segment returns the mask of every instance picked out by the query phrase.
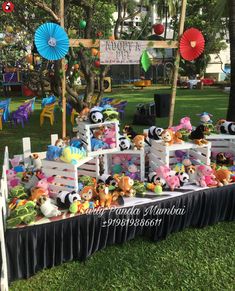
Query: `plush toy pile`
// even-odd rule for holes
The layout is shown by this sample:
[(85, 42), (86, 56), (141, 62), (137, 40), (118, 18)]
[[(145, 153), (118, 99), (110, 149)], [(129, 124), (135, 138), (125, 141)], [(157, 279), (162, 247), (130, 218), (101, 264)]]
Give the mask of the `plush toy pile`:
[(59, 216), (66, 211), (75, 214), (83, 214), (88, 210), (100, 207), (109, 207), (112, 205), (123, 205), (124, 203), (123, 196), (129, 197), (136, 194), (135, 183), (140, 184), (140, 182), (135, 181), (128, 176), (120, 175), (108, 176), (110, 175), (103, 175), (96, 179), (89, 176), (83, 176), (78, 179), (78, 191), (60, 191), (56, 194), (50, 190), (50, 185), (53, 184), (54, 178), (52, 177), (45, 177), (41, 171), (27, 171), (22, 166), (22, 171), (15, 172), (15, 167), (7, 171), (8, 184), (10, 190), (8, 204), (10, 213), (7, 222), (7, 227), (11, 228), (21, 224), (29, 224), (34, 222), (37, 218), (37, 217), (44, 216), (48, 218), (52, 217)]
[[(211, 165), (206, 165), (195, 159), (189, 157), (186, 151), (176, 150), (174, 154), (177, 162), (169, 167), (165, 165), (159, 166), (147, 173), (145, 181), (140, 181), (140, 156), (132, 154), (131, 150), (138, 152), (145, 155), (153, 140), (157, 141), (166, 146), (170, 146), (174, 144), (181, 144), (188, 140), (200, 146), (208, 143), (206, 136), (212, 132), (235, 135), (235, 123), (220, 119), (214, 127), (210, 118), (211, 114), (204, 112), (200, 115), (200, 124), (193, 129), (189, 116), (181, 119), (179, 125), (166, 129), (152, 126), (143, 134), (135, 132), (131, 126), (125, 125), (119, 137), (117, 146), (116, 131), (113, 125), (100, 125), (92, 130), (91, 135), (92, 150), (105, 149), (118, 149), (112, 155), (110, 173), (101, 175), (96, 179), (89, 176), (82, 176), (78, 178), (78, 190), (52, 192), (50, 187), (54, 182), (55, 177), (46, 177), (42, 171), (42, 162), (37, 154), (31, 155), (32, 165), (26, 169), (18, 157), (11, 160), (12, 167), (7, 172), (7, 178), (9, 190), (9, 215), (7, 222), (7, 227), (14, 227), (20, 224), (29, 224), (34, 222), (38, 216), (44, 216), (48, 218), (62, 215), (66, 211), (75, 214), (82, 214), (95, 208), (102, 207), (109, 207), (113, 205), (124, 205), (124, 197), (128, 197), (143, 193), (150, 192), (160, 194), (165, 191), (174, 191), (188, 184), (193, 184), (203, 187), (218, 187), (235, 182), (235, 159), (232, 153), (212, 152)], [(58, 161), (76, 165), (88, 155), (83, 141), (77, 137), (72, 138), (58, 139), (54, 145), (48, 145), (46, 159), (52, 161)], [(112, 107), (95, 107), (90, 110), (86, 108), (79, 115), (77, 122), (90, 120), (93, 124), (108, 121), (116, 121), (118, 117), (117, 113)], [(148, 154), (144, 165), (148, 167)]]

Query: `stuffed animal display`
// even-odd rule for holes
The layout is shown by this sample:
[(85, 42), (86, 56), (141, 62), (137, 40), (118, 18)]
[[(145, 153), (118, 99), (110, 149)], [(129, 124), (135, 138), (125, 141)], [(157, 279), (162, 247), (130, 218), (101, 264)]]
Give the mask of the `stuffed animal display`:
[(198, 145), (200, 146), (204, 144), (207, 144), (208, 142), (205, 138), (205, 134), (208, 130), (208, 128), (204, 125), (200, 125), (193, 131), (192, 131), (189, 137), (192, 140)]
[(223, 134), (226, 134), (235, 135), (235, 122), (228, 121), (223, 119), (221, 119), (216, 123), (216, 127), (217, 131)]
[(180, 120), (180, 124), (176, 126), (168, 128), (170, 129), (174, 132), (175, 132), (179, 131), (183, 129), (189, 132), (190, 132), (192, 131), (192, 127), (191, 122), (189, 117), (185, 117)]
[(182, 135), (182, 134), (178, 132), (174, 133), (171, 129), (167, 129), (163, 131), (161, 135), (163, 141), (166, 146), (170, 146), (176, 143), (182, 143), (185, 142), (181, 139)]
[(111, 170), (110, 174), (112, 175), (119, 174), (123, 174), (135, 180), (139, 180), (140, 178), (140, 161), (139, 156), (137, 156), (129, 154), (115, 154), (117, 155), (113, 155), (110, 168), (111, 168)]
[[(219, 147), (213, 146), (211, 158), (208, 153), (213, 142), (207, 146), (206, 135), (211, 132), (212, 114), (205, 112), (198, 115), (200, 119), (200, 125), (193, 127), (189, 116), (181, 118), (177, 125), (164, 129), (154, 124), (145, 130), (143, 134), (136, 129), (135, 125), (125, 125), (120, 130), (118, 124), (119, 112), (108, 104), (91, 108), (84, 107), (77, 118), (78, 132), (74, 137), (59, 138), (53, 145), (47, 145), (46, 161), (39, 159), (46, 154), (40, 152), (31, 154), (31, 165), (23, 164), (22, 157), (18, 155), (10, 160), (12, 166), (6, 172), (7, 185), (9, 189), (8, 201), (9, 211), (9, 216), (7, 220), (7, 227), (17, 227), (18, 225), (38, 223), (41, 218), (47, 222), (76, 215), (92, 213), (96, 208), (100, 209), (123, 205), (128, 201), (132, 202), (135, 198), (128, 198), (134, 196), (143, 197), (147, 194), (153, 196), (164, 194), (173, 196), (175, 191), (177, 195), (195, 188), (221, 187), (235, 182), (235, 159), (233, 146), (230, 146), (230, 139), (226, 137), (226, 144), (218, 143)], [(230, 122), (222, 119), (217, 122), (216, 128), (219, 133), (235, 135), (235, 122)], [(183, 135), (190, 139), (184, 144)]]
[(60, 160), (62, 160), (64, 162), (73, 164), (77, 164), (79, 160), (84, 159), (82, 158), (86, 157), (86, 152), (84, 148), (80, 149), (74, 147), (68, 146), (62, 150), (62, 155), (61, 153)]

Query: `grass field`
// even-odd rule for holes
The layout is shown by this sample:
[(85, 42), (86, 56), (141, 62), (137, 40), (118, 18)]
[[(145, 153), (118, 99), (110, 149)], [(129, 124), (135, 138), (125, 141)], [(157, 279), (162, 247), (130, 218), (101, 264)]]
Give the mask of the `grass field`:
[[(3, 131), (0, 132), (0, 138), (1, 142), (0, 147), (0, 165), (2, 162), (3, 151), (5, 145), (8, 145), (10, 154), (15, 154), (22, 153), (22, 137), (30, 136), (33, 149), (33, 151), (41, 151), (45, 150), (50, 141), (50, 134), (55, 133), (61, 133), (61, 112), (59, 108), (56, 113), (56, 120), (53, 127), (50, 126), (47, 119), (41, 129), (39, 125), (39, 117), (41, 110), (41, 101), (39, 98), (36, 102), (35, 111), (30, 120), (23, 130), (22, 126), (12, 127), (8, 124), (3, 124)], [(217, 89), (209, 88), (210, 89), (198, 90), (191, 90), (179, 89), (177, 92), (177, 96), (175, 112), (175, 123), (178, 123), (180, 118), (184, 116), (190, 116), (194, 124), (198, 124), (199, 118), (195, 115), (204, 111), (209, 112), (214, 115), (212, 119), (216, 120), (225, 116), (228, 102), (228, 94), (222, 92)], [(170, 93), (170, 89), (164, 88), (153, 87), (142, 90), (136, 90), (129, 87), (127, 88), (114, 89), (113, 94), (105, 94), (105, 96), (110, 96), (120, 98), (128, 101), (128, 105), (126, 109), (125, 119), (121, 124), (132, 124), (133, 114), (135, 112), (137, 103), (146, 103), (153, 102), (155, 93)], [(11, 110), (15, 110), (26, 98), (13, 97), (11, 104)], [(160, 118), (156, 120), (156, 125), (166, 127), (168, 123), (168, 118)], [(68, 115), (67, 120), (68, 135), (72, 129)], [(140, 131), (147, 126), (139, 126), (134, 128)]]
[[(140, 238), (122, 245), (112, 246), (95, 254), (84, 263), (76, 262), (70, 262), (54, 268), (40, 272), (32, 278), (11, 283), (10, 289), (22, 291), (31, 290), (80, 290), (84, 291), (91, 290), (200, 290), (234, 290), (235, 251), (234, 247), (235, 229), (235, 222), (222, 223), (202, 229), (188, 229), (182, 232), (170, 235), (167, 240), (156, 243)], [(9, 146), (10, 155), (22, 152), (21, 137), (31, 136), (33, 151), (44, 151), (49, 143), (51, 133), (61, 133), (61, 113), (59, 108), (56, 113), (56, 121), (53, 127), (49, 126), (48, 120), (41, 129), (39, 123), (40, 106), (41, 100), (37, 100), (35, 111), (29, 122), (23, 130), (19, 125), (16, 129), (8, 124), (4, 124), (4, 128), (0, 135), (1, 144), (0, 149), (0, 164), (2, 160), (2, 156), (5, 144)], [(214, 88), (200, 90), (178, 90), (177, 95), (175, 119), (176, 124), (182, 116), (190, 116), (195, 126), (199, 120), (196, 114), (206, 111), (214, 115), (213, 120), (225, 117), (228, 100), (228, 95)], [(112, 94), (107, 95), (123, 99), (128, 101), (125, 118), (123, 124), (131, 124), (134, 111), (138, 103), (152, 102), (154, 93), (169, 93), (170, 89), (154, 87), (141, 90), (134, 90), (130, 88), (120, 89), (115, 89)], [(13, 110), (23, 102), (24, 98), (13, 98), (11, 109)], [(156, 125), (167, 127), (167, 119), (156, 119)], [(68, 117), (68, 133), (71, 132), (71, 125)], [(134, 127), (141, 132), (146, 126)]]

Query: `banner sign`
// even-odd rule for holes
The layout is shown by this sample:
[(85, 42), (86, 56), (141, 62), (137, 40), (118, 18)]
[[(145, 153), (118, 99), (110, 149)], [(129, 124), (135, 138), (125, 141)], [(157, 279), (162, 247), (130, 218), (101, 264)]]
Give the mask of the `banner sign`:
[(114, 40), (116, 41), (108, 40), (100, 40), (100, 63), (103, 64), (113, 64), (111, 65), (120, 64), (139, 64), (141, 56), (144, 50), (151, 46), (151, 42), (149, 41), (138, 41), (132, 40), (134, 41), (124, 40)]

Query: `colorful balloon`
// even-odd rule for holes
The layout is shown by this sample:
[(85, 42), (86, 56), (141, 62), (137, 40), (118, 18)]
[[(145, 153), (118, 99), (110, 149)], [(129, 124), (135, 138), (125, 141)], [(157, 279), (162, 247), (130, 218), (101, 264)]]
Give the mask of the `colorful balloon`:
[(163, 34), (163, 33), (165, 29), (164, 25), (160, 24), (154, 24), (153, 27), (153, 29), (156, 35), (160, 35)]
[(84, 20), (80, 20), (79, 25), (80, 29), (84, 29), (86, 26), (86, 21)]
[(100, 61), (98, 60), (97, 59), (94, 63), (95, 67), (99, 68), (100, 66)]

